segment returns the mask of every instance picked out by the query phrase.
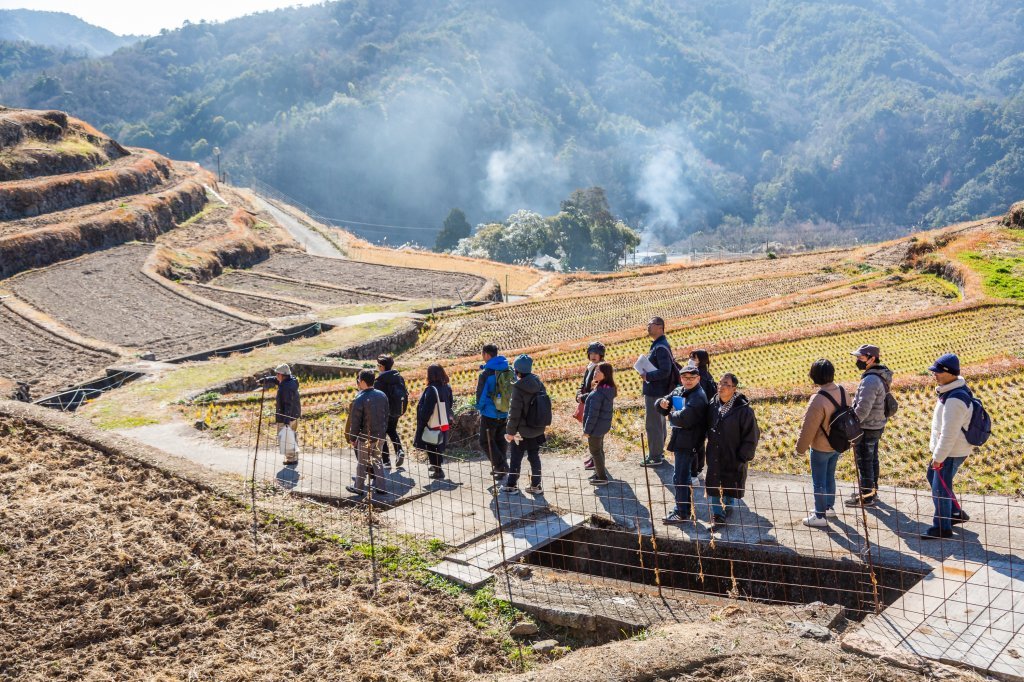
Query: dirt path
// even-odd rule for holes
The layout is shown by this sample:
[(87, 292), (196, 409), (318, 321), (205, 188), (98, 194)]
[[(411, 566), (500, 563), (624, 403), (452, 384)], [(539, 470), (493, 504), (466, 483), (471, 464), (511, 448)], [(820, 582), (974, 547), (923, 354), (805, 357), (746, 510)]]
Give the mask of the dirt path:
[(344, 256), (334, 244), (317, 232), (262, 198), (254, 195), (254, 199), (257, 205), (267, 212), (282, 226), (290, 233), (295, 240), (305, 247), (307, 254), (329, 258), (343, 258)]

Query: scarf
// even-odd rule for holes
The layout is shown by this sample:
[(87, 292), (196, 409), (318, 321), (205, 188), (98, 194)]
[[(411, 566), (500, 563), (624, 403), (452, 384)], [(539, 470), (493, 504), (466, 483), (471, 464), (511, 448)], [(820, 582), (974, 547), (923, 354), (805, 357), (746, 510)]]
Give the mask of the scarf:
[(727, 402), (720, 404), (719, 411), (720, 417), (725, 417), (733, 407), (736, 400), (738, 394), (734, 393), (733, 397)]

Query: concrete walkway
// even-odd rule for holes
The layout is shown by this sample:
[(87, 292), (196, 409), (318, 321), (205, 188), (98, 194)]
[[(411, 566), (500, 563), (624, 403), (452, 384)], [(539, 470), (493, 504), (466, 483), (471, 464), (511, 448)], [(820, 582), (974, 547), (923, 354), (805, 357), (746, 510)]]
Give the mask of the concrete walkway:
[(266, 200), (254, 194), (253, 196), (258, 205), (272, 215), (276, 221), (290, 233), (294, 239), (304, 246), (308, 254), (318, 256), (332, 258), (341, 258), (345, 257), (330, 241), (317, 232)]

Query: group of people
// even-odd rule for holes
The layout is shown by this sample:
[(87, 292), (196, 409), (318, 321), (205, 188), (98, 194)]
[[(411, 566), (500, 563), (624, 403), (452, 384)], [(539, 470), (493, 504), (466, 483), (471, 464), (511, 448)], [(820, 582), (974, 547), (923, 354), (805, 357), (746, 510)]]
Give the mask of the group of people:
[[(724, 524), (745, 491), (748, 465), (754, 458), (761, 435), (756, 415), (735, 374), (725, 373), (717, 382), (710, 372), (710, 356), (704, 349), (693, 350), (686, 365), (677, 364), (660, 316), (649, 321), (650, 350), (638, 360), (645, 411), (646, 452), (641, 466), (656, 467), (666, 464), (665, 449), (674, 455), (674, 507), (664, 520), (667, 525), (696, 521), (692, 491), (703, 483), (713, 524)], [(851, 507), (871, 507), (878, 497), (879, 442), (898, 405), (891, 392), (893, 372), (882, 363), (880, 348), (869, 344), (850, 352), (862, 376), (852, 399), (835, 380), (835, 367), (828, 358), (813, 362), (808, 375), (815, 388), (806, 409), (796, 447), (798, 455), (809, 457), (815, 507), (802, 522), (811, 528), (825, 528), (836, 515), (836, 467), (841, 453), (852, 448), (858, 476), (857, 489), (844, 504)], [(540, 451), (552, 420), (551, 401), (529, 355), (520, 355), (510, 364), (493, 343), (483, 346), (474, 404), (479, 414), (479, 445), (489, 458), (495, 487), (508, 495), (518, 495), (523, 458), (531, 465), (528, 494), (543, 495)], [(932, 526), (921, 535), (926, 539), (950, 537), (952, 526), (969, 520), (953, 493), (953, 477), (978, 442), (971, 442), (983, 409), (965, 384), (957, 355), (945, 354), (929, 368), (938, 388), (930, 441), (931, 461), (927, 474), (935, 509)], [(386, 494), (384, 467), (391, 467), (390, 438), (396, 470), (403, 465), (406, 456), (397, 427), (409, 404), (408, 390), (390, 355), (380, 355), (376, 372), (365, 368), (357, 377), (359, 391), (350, 406), (345, 433), (358, 458), (354, 482), (347, 490), (357, 495)], [(605, 345), (595, 341), (586, 348), (588, 362), (576, 398), (576, 416), (587, 439), (589, 455), (582, 465), (591, 472), (589, 483), (598, 488), (611, 482), (605, 454), (605, 439), (612, 427), (617, 390), (614, 367), (605, 360)], [(453, 417), (453, 394), (446, 371), (437, 363), (427, 368), (427, 384), (417, 402), (414, 447), (427, 452), (430, 478), (445, 479), (443, 465)], [(297, 382), (286, 365), (280, 366), (271, 381), (277, 384), (277, 421), (286, 465), (296, 464), (294, 425), (301, 415)]]

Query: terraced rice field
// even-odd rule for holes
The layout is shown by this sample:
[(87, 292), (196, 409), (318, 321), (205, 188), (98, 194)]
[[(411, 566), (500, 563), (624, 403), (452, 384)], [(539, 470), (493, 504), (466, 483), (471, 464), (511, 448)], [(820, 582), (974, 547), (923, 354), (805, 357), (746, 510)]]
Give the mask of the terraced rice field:
[(282, 297), (317, 305), (332, 306), (367, 303), (387, 303), (395, 300), (366, 292), (350, 291), (307, 283), (300, 281), (264, 276), (248, 271), (235, 270), (226, 273), (209, 282), (218, 287), (244, 292), (250, 292), (273, 297)]
[(5, 283), (17, 296), (80, 334), (120, 346), (154, 352), (160, 360), (254, 338), (267, 330), (262, 326), (235, 318), (214, 309), (205, 307), (173, 292), (153, 281), (141, 271), (152, 246), (132, 243), (20, 275)]
[(379, 265), (339, 259), (316, 257), (297, 252), (277, 254), (252, 269), (258, 273), (267, 273), (305, 282), (324, 283), (350, 289), (408, 299), (424, 299), (434, 297), (451, 301), (470, 300), (480, 292), (486, 283), (486, 279), (475, 275)]
[(302, 315), (311, 312), (312, 308), (301, 304), (238, 292), (220, 289), (203, 285), (187, 284), (186, 286), (196, 295), (250, 314), (270, 318)]
[(817, 273), (803, 275), (702, 286), (690, 286), (634, 291), (599, 296), (558, 298), (490, 308), (461, 315), (444, 317), (433, 323), (421, 338), (420, 344), (403, 359), (410, 361), (424, 361), (436, 358), (454, 358), (478, 354), (483, 343), (494, 342), (508, 355), (518, 350), (534, 346), (559, 343), (578, 338), (592, 338), (645, 324), (652, 316), (659, 315), (666, 318), (706, 314), (841, 281), (845, 276), (835, 273)]

